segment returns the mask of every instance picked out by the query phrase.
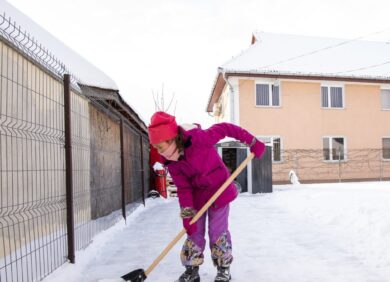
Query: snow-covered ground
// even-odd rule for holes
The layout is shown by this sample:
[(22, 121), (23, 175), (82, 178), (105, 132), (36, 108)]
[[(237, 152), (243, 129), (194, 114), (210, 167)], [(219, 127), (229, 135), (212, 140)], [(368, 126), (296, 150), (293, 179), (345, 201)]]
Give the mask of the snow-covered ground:
[[(318, 184), (274, 186), (274, 194), (242, 194), (231, 204), (230, 227), (232, 232), (234, 260), (232, 267), (233, 281), (262, 281), (269, 282), (298, 281), (317, 282), (321, 281), (340, 282), (390, 281), (390, 182), (369, 182), (361, 183)], [(120, 222), (110, 229), (96, 236), (93, 243), (86, 249), (76, 253), (76, 265), (66, 264), (45, 279), (44, 282), (78, 281), (120, 281), (115, 278), (138, 268), (146, 269), (165, 247), (181, 229), (177, 199), (149, 199), (145, 207), (140, 207), (130, 215), (125, 226), (124, 221)], [(181, 241), (151, 273), (146, 281), (173, 282), (182, 273), (179, 256)], [(207, 249), (205, 262), (200, 269), (201, 281), (214, 281), (215, 271), (212, 265), (209, 251)]]

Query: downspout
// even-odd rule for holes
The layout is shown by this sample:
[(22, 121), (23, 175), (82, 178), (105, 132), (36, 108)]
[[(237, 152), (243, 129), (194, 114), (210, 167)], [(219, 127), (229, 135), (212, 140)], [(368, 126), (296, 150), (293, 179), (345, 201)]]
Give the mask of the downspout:
[[(236, 116), (235, 105), (238, 101), (239, 100), (235, 101), (234, 96), (235, 94), (233, 85), (231, 84), (229, 80), (226, 76), (226, 71), (222, 68), (218, 69), (222, 74), (223, 78), (229, 87), (230, 93), (229, 92), (230, 98), (231, 118), (231, 122), (234, 124), (239, 125), (239, 119), (237, 114), (237, 119)], [(247, 188), (249, 193), (253, 194), (252, 179), (252, 162), (249, 162), (246, 169), (247, 169), (247, 183), (248, 187)], [(247, 155), (251, 153), (248, 147), (247, 150)], [(222, 151), (220, 155), (222, 156)]]
[(235, 113), (234, 106), (235, 108), (234, 101), (234, 88), (232, 84), (231, 84), (229, 80), (226, 76), (226, 72), (224, 69), (220, 68), (219, 70), (222, 72), (222, 76), (224, 80), (227, 84), (229, 88), (230, 94), (229, 92), (230, 102), (231, 120), (230, 120), (232, 124), (237, 124), (235, 118)]

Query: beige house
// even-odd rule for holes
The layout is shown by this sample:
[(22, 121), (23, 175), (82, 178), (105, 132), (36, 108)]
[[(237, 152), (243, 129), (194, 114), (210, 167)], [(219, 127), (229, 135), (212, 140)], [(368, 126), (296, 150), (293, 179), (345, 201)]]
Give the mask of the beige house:
[(289, 181), (291, 171), (295, 172), (302, 182), (369, 180), (382, 180), (390, 178), (390, 43), (359, 40), (346, 40), (279, 34), (259, 33), (255, 32), (249, 48), (220, 67), (207, 106), (207, 111), (213, 114), (216, 122), (232, 122), (247, 129), (261, 139), (273, 146), (273, 183)]

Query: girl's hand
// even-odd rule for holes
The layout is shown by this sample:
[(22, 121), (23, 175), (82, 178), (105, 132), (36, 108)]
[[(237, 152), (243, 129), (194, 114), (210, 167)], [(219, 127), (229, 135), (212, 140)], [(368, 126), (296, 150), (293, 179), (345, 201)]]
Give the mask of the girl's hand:
[(256, 139), (255, 139), (253, 144), (250, 147), (250, 151), (254, 154), (256, 158), (260, 158), (263, 154), (265, 150), (265, 144), (260, 141)]

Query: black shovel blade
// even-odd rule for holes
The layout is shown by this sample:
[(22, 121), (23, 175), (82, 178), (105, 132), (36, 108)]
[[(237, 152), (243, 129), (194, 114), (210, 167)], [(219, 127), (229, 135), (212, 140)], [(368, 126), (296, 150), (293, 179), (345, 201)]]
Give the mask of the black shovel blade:
[(143, 269), (137, 269), (122, 276), (121, 278), (125, 280), (125, 281), (138, 282), (143, 282), (147, 278), (145, 273)]

